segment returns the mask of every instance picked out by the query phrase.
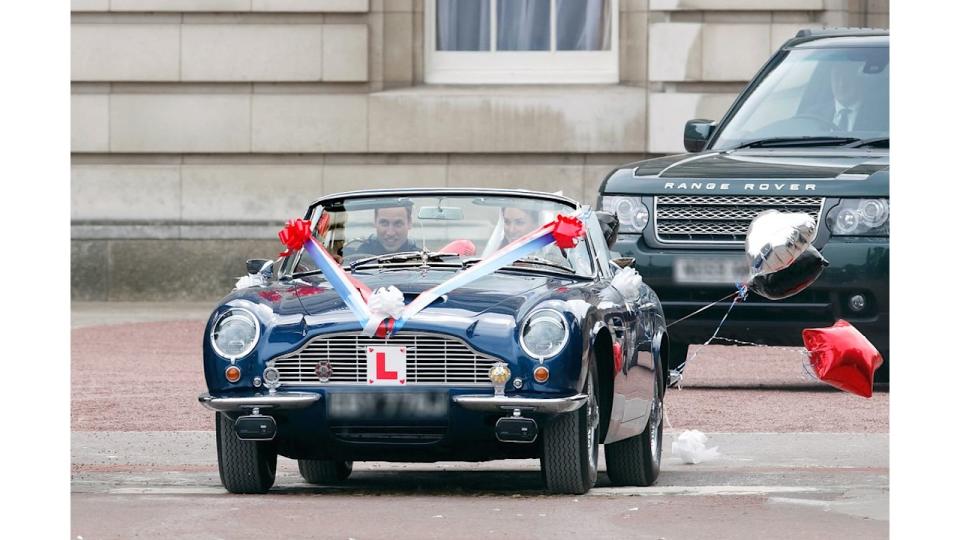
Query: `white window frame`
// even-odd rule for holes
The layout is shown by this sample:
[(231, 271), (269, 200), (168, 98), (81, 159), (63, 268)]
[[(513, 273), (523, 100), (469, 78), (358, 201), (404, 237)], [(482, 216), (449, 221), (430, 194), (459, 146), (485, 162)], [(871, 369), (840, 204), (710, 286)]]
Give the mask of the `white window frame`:
[[(556, 5), (556, 0), (551, 0), (551, 51), (436, 51), (436, 0), (426, 0), (424, 7), (424, 80), (430, 84), (607, 84), (619, 82), (619, 0), (609, 0), (611, 17), (610, 49), (599, 51), (556, 51)], [(496, 5), (498, 0), (490, 0), (491, 12), (491, 47), (496, 47)]]

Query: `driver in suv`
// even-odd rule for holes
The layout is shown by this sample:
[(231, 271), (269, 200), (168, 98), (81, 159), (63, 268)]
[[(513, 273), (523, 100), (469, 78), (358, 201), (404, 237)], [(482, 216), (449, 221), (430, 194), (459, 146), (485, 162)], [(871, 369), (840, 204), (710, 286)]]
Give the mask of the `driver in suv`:
[[(831, 264), (811, 287), (793, 297), (775, 302), (753, 295), (734, 309), (718, 335), (729, 343), (745, 342), (789, 346), (802, 346), (801, 329), (829, 326), (842, 317), (854, 325), (880, 350), (886, 360), (877, 377), (888, 377), (889, 353), (889, 36), (886, 30), (838, 29), (799, 32), (772, 56), (720, 120), (690, 120), (684, 128), (684, 145), (689, 153), (626, 164), (609, 173), (600, 188), (600, 207), (619, 215), (620, 235), (613, 249), (636, 260), (637, 271), (659, 293), (668, 324), (729, 293), (749, 275), (743, 247), (748, 225), (757, 214), (768, 209), (809, 214), (818, 225), (813, 244)], [(674, 368), (686, 359), (689, 345), (708, 340), (728, 306), (718, 305), (671, 327), (670, 364)]]

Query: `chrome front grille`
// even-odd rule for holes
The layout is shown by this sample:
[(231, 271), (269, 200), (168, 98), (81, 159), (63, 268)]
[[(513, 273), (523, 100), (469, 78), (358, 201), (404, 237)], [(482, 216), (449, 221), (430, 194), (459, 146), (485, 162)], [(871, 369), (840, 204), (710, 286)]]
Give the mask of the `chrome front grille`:
[(654, 226), (657, 239), (665, 243), (743, 243), (751, 221), (761, 212), (772, 209), (787, 212), (801, 212), (809, 215), (819, 224), (823, 201), (823, 197), (787, 196), (670, 196), (654, 197)]
[[(311, 340), (306, 346), (291, 354), (276, 358), (270, 363), (280, 371), (280, 385), (359, 384), (366, 383), (367, 367), (366, 348), (370, 346), (401, 346), (406, 348), (406, 371), (408, 384), (491, 385), (487, 375), (488, 370), (498, 359), (478, 353), (460, 339), (441, 335), (417, 333), (402, 333), (387, 340), (382, 338), (365, 336), (358, 333), (319, 336)], [(316, 371), (317, 363), (322, 360), (330, 361), (332, 375), (328, 383), (320, 383)]]

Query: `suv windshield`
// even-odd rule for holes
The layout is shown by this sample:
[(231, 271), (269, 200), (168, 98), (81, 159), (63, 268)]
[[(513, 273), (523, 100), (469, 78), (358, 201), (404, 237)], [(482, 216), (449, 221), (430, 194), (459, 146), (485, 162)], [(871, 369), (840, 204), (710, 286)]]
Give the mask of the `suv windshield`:
[(711, 148), (728, 149), (770, 139), (779, 139), (778, 146), (821, 144), (828, 145), (861, 140), (885, 138), (889, 136), (889, 68), (888, 47), (865, 48), (795, 49), (788, 51), (757, 85), (717, 136)]
[[(460, 257), (431, 256), (427, 260), (443, 265), (460, 267), (461, 263), (489, 255), (512, 241), (556, 218), (558, 214), (570, 214), (576, 209), (556, 201), (523, 197), (471, 195), (353, 197), (329, 203), (312, 217), (314, 237), (345, 267), (359, 268), (371, 264), (422, 264), (423, 257), (402, 255), (422, 252), (437, 253), (454, 253)], [(586, 241), (581, 241), (574, 248), (563, 250), (551, 245), (536, 252), (519, 265), (550, 271), (565, 271), (586, 276), (593, 275), (593, 267)], [(317, 268), (309, 256), (302, 255), (295, 273), (312, 272)]]

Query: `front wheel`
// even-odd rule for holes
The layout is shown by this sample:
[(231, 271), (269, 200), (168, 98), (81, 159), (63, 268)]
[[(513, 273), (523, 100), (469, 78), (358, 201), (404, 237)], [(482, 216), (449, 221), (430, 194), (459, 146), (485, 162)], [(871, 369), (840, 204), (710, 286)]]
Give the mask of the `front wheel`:
[(265, 493), (271, 488), (275, 481), (277, 458), (277, 452), (272, 442), (245, 441), (238, 438), (234, 429), (234, 423), (227, 415), (217, 412), (216, 417), (216, 436), (219, 472), (222, 484), (230, 493)]
[(545, 426), (543, 432), (543, 452), (541, 458), (541, 470), (547, 489), (553, 493), (576, 494), (584, 494), (596, 483), (599, 446), (598, 434), (599, 418), (599, 406), (596, 388), (597, 372), (595, 364), (591, 361), (583, 391), (587, 396), (586, 403), (577, 410), (561, 415)]
[(614, 485), (652, 486), (659, 476), (662, 452), (663, 410), (663, 402), (662, 379), (658, 370), (655, 383), (650, 415), (644, 431), (640, 434), (618, 442), (604, 445), (604, 450), (608, 476)]

